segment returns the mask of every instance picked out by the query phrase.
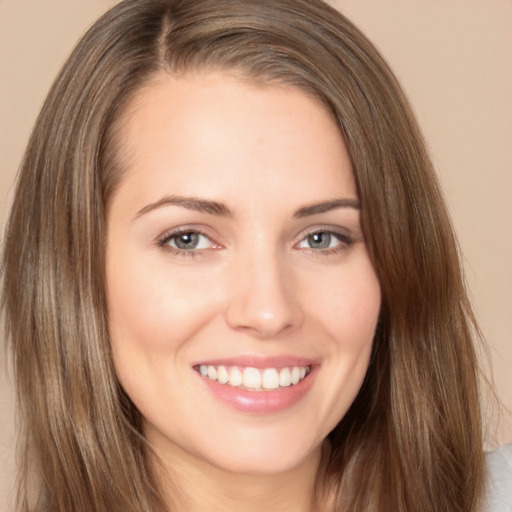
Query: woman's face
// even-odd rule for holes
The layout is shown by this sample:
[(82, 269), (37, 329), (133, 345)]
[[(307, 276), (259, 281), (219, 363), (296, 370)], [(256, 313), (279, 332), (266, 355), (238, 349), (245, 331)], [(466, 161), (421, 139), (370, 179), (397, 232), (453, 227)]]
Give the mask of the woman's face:
[(186, 76), (176, 79), (163, 74), (139, 92), (130, 105), (121, 125), (119, 155), (124, 175), (108, 210), (107, 287), (111, 339), (116, 369), (122, 386), (144, 417), (146, 434), (162, 457), (188, 461), (194, 465), (247, 473), (273, 473), (289, 470), (318, 455), (322, 441), (345, 414), (359, 390), (368, 367), (380, 304), (380, 287), (361, 232), (358, 198), (349, 158), (338, 129), (326, 110), (308, 95), (292, 87), (256, 86), (221, 73)]

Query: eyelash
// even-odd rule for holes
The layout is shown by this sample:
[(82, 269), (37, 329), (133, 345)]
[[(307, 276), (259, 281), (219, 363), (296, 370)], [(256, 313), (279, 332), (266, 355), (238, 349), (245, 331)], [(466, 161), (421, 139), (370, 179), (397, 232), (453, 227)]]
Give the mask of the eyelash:
[(319, 234), (324, 234), (334, 236), (339, 242), (335, 247), (321, 249), (315, 248), (304, 248), (304, 250), (314, 255), (327, 256), (339, 253), (353, 245), (355, 241), (351, 236), (329, 227), (321, 228), (323, 227), (316, 227), (305, 234), (295, 246), (296, 247), (305, 241), (310, 237)]
[[(157, 246), (163, 250), (171, 252), (176, 255), (182, 257), (194, 257), (204, 255), (206, 249), (182, 249), (168, 245), (172, 240), (186, 234), (197, 235), (205, 237), (213, 244), (215, 244), (208, 235), (198, 228), (181, 227), (170, 232), (167, 232), (157, 239)], [(325, 256), (338, 253), (350, 247), (355, 241), (352, 237), (331, 228), (316, 228), (304, 234), (300, 240), (294, 246), (296, 248), (310, 237), (319, 234), (324, 234), (334, 236), (339, 242), (335, 247), (321, 249), (309, 247), (301, 249), (311, 254)]]
[(197, 228), (180, 227), (169, 232), (167, 232), (157, 239), (157, 245), (162, 249), (181, 257), (194, 257), (202, 255), (205, 251), (205, 249), (180, 249), (169, 244), (172, 240), (186, 234), (191, 234), (205, 237), (213, 243), (210, 236)]

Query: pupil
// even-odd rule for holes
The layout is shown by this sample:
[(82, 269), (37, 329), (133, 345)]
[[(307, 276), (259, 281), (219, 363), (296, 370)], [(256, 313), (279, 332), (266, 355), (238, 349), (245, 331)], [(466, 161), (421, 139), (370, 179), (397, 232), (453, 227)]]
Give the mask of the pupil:
[(175, 242), (177, 247), (181, 249), (193, 249), (197, 246), (198, 242), (198, 238), (199, 238), (197, 233), (184, 233), (177, 237)]
[(330, 235), (327, 233), (316, 233), (309, 236), (309, 242), (311, 247), (318, 248), (328, 248), (330, 244)]

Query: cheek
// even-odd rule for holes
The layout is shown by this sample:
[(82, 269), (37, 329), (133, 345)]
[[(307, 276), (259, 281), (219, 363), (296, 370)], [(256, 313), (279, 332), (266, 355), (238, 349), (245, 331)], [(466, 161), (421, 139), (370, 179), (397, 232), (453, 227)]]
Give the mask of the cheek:
[(139, 345), (141, 349), (164, 350), (175, 349), (178, 341), (187, 339), (198, 326), (207, 321), (216, 309), (216, 304), (206, 292), (203, 280), (185, 272), (171, 271), (163, 264), (157, 265), (149, 263), (143, 266), (140, 261), (132, 261), (126, 259), (107, 271), (109, 323), (113, 345)]
[(126, 254), (122, 257), (112, 258), (113, 265), (107, 268), (107, 294), (110, 338), (116, 372), (122, 386), (144, 416), (151, 416), (152, 411), (161, 410), (162, 385), (176, 387), (183, 379), (183, 373), (189, 368), (180, 363), (186, 352), (187, 343), (215, 313), (217, 306), (210, 295), (205, 294), (204, 281), (184, 272), (171, 272), (165, 264), (157, 264), (146, 261), (142, 258), (132, 258)]
[(381, 303), (381, 294), (379, 281), (368, 259), (362, 259), (358, 265), (353, 265), (331, 275), (327, 285), (323, 289), (319, 289), (308, 298), (308, 304), (312, 313), (324, 326), (330, 335), (330, 339), (337, 345), (341, 345), (348, 350), (352, 349), (356, 350), (371, 346), (379, 315)]
[(311, 313), (327, 335), (323, 340), (322, 351), (328, 355), (325, 360), (320, 389), (324, 392), (318, 399), (318, 414), (325, 419), (326, 432), (334, 428), (345, 414), (357, 395), (366, 375), (370, 360), (375, 332), (380, 312), (381, 298), (380, 285), (371, 264), (366, 260), (360, 260), (360, 264), (351, 266), (344, 271), (332, 276), (327, 290), (310, 297)]

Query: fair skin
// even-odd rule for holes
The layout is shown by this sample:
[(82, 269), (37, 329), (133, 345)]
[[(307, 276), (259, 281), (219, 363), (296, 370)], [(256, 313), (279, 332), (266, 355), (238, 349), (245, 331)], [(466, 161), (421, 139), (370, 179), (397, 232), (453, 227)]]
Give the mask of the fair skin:
[(146, 434), (162, 464), (157, 464), (162, 481), (168, 476), (182, 491), (183, 506), (189, 511), (311, 510), (315, 479), (319, 466), (323, 440), (345, 414), (360, 388), (368, 366), (380, 305), (380, 288), (366, 249), (360, 223), (360, 209), (350, 161), (340, 133), (328, 112), (314, 99), (292, 87), (255, 85), (225, 73), (196, 74), (175, 78), (162, 73), (138, 92), (125, 113), (120, 134), (120, 156), (124, 174), (109, 208), (106, 273), (110, 328), (115, 365), (121, 384), (144, 417)]

